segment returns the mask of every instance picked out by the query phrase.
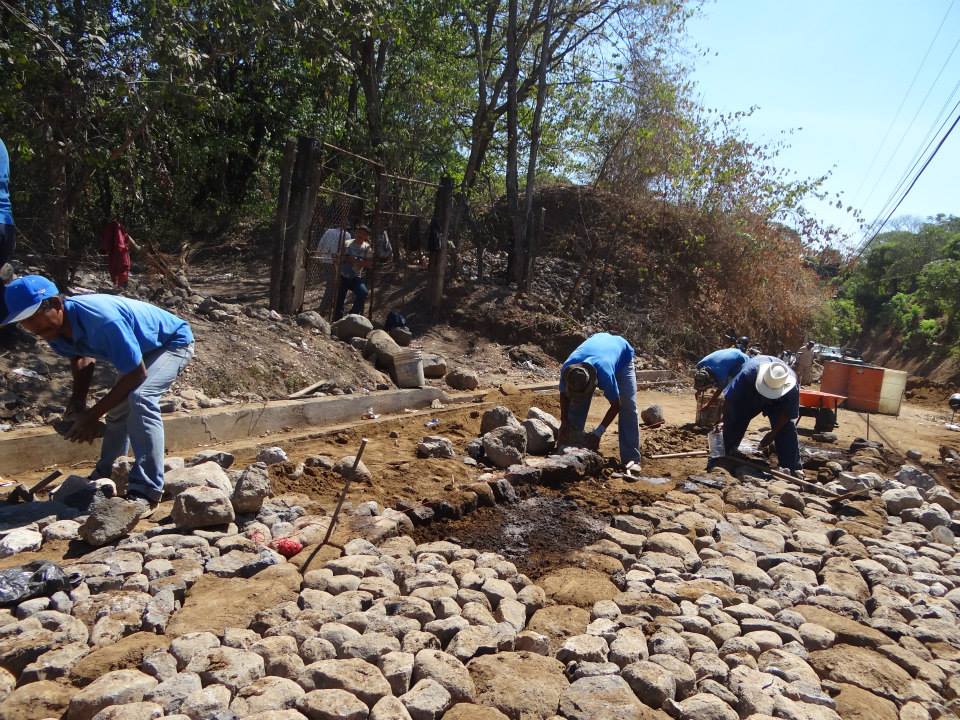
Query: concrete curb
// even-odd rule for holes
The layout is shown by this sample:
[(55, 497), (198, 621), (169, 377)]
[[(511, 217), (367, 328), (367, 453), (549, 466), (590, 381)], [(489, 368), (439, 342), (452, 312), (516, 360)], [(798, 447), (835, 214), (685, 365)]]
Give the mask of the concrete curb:
[[(426, 387), (375, 392), (365, 395), (347, 395), (229, 406), (168, 415), (164, 416), (165, 442), (168, 455), (206, 445), (274, 433), (298, 427), (329, 425), (357, 419), (370, 407), (378, 415), (429, 407), (435, 398), (447, 403), (449, 399), (441, 388)], [(44, 467), (95, 461), (99, 455), (99, 441), (90, 445), (67, 442), (50, 427), (7, 432), (0, 439), (0, 471), (10, 475), (34, 470)]]

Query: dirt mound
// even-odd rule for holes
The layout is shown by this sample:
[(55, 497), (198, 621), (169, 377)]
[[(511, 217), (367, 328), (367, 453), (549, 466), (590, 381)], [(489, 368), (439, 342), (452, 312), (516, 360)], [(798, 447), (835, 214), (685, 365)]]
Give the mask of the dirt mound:
[(651, 455), (702, 450), (706, 447), (705, 431), (697, 428), (691, 424), (681, 426), (665, 425), (655, 428), (644, 428), (641, 433), (641, 447), (643, 456), (647, 457)]

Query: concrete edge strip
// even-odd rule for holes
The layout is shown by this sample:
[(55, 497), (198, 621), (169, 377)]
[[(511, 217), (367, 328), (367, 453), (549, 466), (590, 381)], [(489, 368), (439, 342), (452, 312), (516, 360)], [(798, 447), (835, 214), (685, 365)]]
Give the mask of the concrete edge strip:
[[(441, 388), (426, 387), (375, 392), (365, 395), (349, 395), (237, 405), (172, 414), (164, 418), (166, 452), (177, 453), (204, 445), (225, 443), (250, 437), (271, 434), (298, 427), (320, 427), (359, 418), (369, 407), (378, 415), (428, 407), (436, 399), (442, 402), (448, 398)], [(0, 466), (5, 474), (12, 475), (45, 467), (96, 461), (99, 453), (99, 441), (92, 444), (77, 444), (66, 441), (50, 427), (8, 432), (0, 440)]]

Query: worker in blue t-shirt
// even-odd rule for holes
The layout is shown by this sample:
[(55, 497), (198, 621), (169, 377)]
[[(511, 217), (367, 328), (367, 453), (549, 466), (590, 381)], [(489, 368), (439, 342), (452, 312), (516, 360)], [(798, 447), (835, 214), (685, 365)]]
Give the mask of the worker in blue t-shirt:
[(590, 445), (596, 449), (603, 434), (611, 422), (617, 418), (621, 462), (625, 469), (639, 469), (640, 457), (640, 436), (636, 397), (637, 390), (634, 366), (634, 348), (622, 337), (606, 333), (598, 333), (591, 336), (573, 351), (562, 366), (559, 386), (561, 413), (560, 443), (570, 436), (570, 430), (583, 433), (594, 390), (599, 387), (610, 405), (601, 423), (591, 432)]
[(796, 375), (787, 365), (777, 358), (765, 355), (758, 355), (747, 360), (740, 371), (727, 386), (724, 392), (723, 438), (727, 456), (735, 454), (751, 420), (761, 413), (771, 422), (771, 429), (760, 442), (761, 451), (774, 442), (780, 466), (802, 477), (797, 430), (797, 422), (799, 418), (799, 386)]
[[(193, 355), (194, 340), (190, 326), (185, 320), (147, 303), (114, 295), (94, 294), (65, 298), (49, 279), (37, 275), (28, 275), (15, 280), (6, 287), (5, 296), (8, 312), (2, 324), (18, 323), (22, 328), (46, 340), (55, 352), (70, 359), (74, 383), (67, 411), (77, 418), (65, 437), (73, 442), (92, 442), (97, 435), (100, 417), (107, 415), (99, 462), (92, 477), (110, 478), (114, 461), (127, 452), (128, 440), (134, 455), (134, 463), (129, 473), (127, 498), (151, 507), (159, 503), (163, 490), (164, 456), (164, 434), (159, 405), (161, 396), (169, 388)], [(108, 394), (87, 409), (87, 396), (97, 360), (107, 362), (116, 368), (119, 378)]]
[[(698, 407), (704, 410), (712, 406), (719, 401), (722, 402), (722, 392), (733, 378), (739, 373), (745, 362), (749, 359), (748, 355), (736, 347), (721, 349), (707, 355), (697, 363), (694, 378), (694, 386), (698, 400)], [(702, 403), (702, 397), (707, 389), (711, 386), (715, 388), (714, 393), (706, 403)], [(719, 408), (714, 412), (720, 412)]]
[[(9, 191), (10, 168), (8, 151), (2, 139), (0, 139), (0, 268), (11, 262), (13, 258), (15, 247), (15, 228)], [(0, 297), (0, 317), (5, 317), (7, 313), (2, 297)], [(0, 275), (6, 281), (12, 274), (12, 268), (7, 268)]]

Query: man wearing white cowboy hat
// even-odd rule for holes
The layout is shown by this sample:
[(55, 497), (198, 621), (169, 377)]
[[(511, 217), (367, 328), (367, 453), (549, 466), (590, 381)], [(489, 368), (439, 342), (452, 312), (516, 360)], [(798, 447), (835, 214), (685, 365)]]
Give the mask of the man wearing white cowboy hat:
[(799, 418), (799, 385), (795, 374), (783, 361), (771, 356), (759, 355), (746, 361), (741, 370), (729, 384), (724, 393), (723, 439), (728, 455), (736, 451), (752, 419), (761, 413), (770, 420), (771, 429), (761, 441), (760, 448), (764, 449), (773, 442), (781, 466), (796, 474), (801, 474), (796, 422)]
[(558, 440), (562, 443), (571, 436), (571, 431), (583, 433), (594, 390), (599, 387), (610, 405), (602, 421), (588, 436), (589, 444), (594, 450), (598, 447), (600, 438), (613, 420), (618, 417), (618, 434), (621, 464), (627, 469), (640, 467), (640, 436), (636, 397), (637, 390), (634, 366), (634, 348), (622, 337), (606, 333), (598, 333), (591, 336), (573, 351), (562, 367), (560, 382), (561, 427)]

